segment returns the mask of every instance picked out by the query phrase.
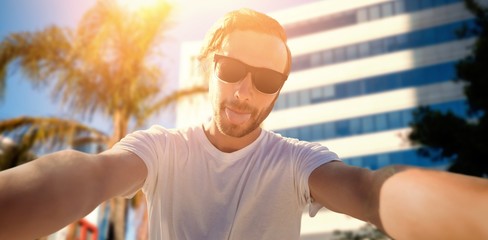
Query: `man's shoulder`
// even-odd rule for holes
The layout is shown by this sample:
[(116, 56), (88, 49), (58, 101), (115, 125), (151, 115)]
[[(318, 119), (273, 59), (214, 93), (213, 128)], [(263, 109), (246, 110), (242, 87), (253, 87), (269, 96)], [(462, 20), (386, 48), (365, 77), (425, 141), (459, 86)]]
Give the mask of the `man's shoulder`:
[(201, 127), (197, 126), (192, 126), (177, 128), (168, 128), (161, 125), (153, 125), (145, 130), (141, 130), (143, 131), (150, 134), (164, 134), (177, 135), (181, 135), (194, 134)]
[(272, 143), (279, 144), (286, 147), (302, 149), (314, 149), (319, 148), (328, 150), (329, 149), (325, 146), (317, 142), (311, 142), (302, 140), (295, 138), (287, 137), (269, 130), (265, 130), (267, 135), (268, 143)]
[(263, 129), (263, 131), (265, 131), (267, 137), (266, 138), (269, 142), (274, 143), (278, 143), (288, 145), (299, 145), (305, 143), (309, 143), (295, 138), (291, 138), (286, 136), (284, 136), (278, 133), (276, 133), (270, 130), (267, 130)]

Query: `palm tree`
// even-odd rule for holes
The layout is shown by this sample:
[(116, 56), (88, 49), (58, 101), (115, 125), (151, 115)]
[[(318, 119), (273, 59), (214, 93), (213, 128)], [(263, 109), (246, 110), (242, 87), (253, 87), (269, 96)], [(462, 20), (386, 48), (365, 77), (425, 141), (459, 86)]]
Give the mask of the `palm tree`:
[(35, 152), (50, 151), (57, 149), (63, 149), (69, 147), (76, 147), (91, 143), (104, 144), (109, 140), (108, 136), (104, 133), (75, 121), (50, 117), (41, 118), (27, 117), (19, 117), (17, 118), (0, 121), (0, 132), (6, 136), (0, 136), (0, 171), (28, 162), (36, 158)]
[[(55, 99), (68, 106), (71, 113), (85, 117), (100, 113), (112, 119), (113, 131), (109, 138), (100, 132), (70, 120), (56, 119), (40, 119), (35, 123), (16, 125), (23, 131), (30, 134), (22, 134), (22, 141), (33, 143), (50, 139), (50, 144), (59, 144), (60, 140), (66, 140), (72, 145), (74, 140), (81, 141), (77, 137), (81, 130), (94, 134), (95, 138), (86, 140), (103, 140), (109, 148), (127, 134), (130, 122), (140, 127), (151, 116), (174, 101), (192, 94), (207, 92), (207, 87), (203, 86), (177, 91), (168, 96), (159, 96), (163, 86), (162, 72), (156, 62), (163, 31), (168, 28), (167, 23), (172, 6), (162, 1), (151, 7), (132, 12), (120, 7), (115, 0), (99, 0), (95, 6), (86, 12), (76, 29), (63, 29), (54, 25), (38, 32), (26, 32), (10, 34), (0, 42), (0, 97), (4, 91), (7, 68), (12, 63), (17, 64), (33, 84), (50, 87)], [(115, 235), (116, 239), (124, 239), (126, 201), (116, 197), (114, 209)], [(4, 122), (3, 132), (12, 132), (15, 128), (12, 122)], [(45, 126), (51, 127), (55, 125), (60, 127), (55, 130), (43, 130)], [(45, 121), (53, 123), (47, 125)]]
[(13, 167), (32, 160), (36, 158), (36, 155), (31, 151), (29, 147), (17, 144), (16, 142), (9, 138), (0, 136), (0, 171)]

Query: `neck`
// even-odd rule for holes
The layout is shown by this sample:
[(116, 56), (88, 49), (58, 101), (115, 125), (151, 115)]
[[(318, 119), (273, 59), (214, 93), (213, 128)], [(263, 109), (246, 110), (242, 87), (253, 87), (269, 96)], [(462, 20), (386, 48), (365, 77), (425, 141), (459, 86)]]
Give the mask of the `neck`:
[(237, 151), (247, 146), (253, 142), (259, 137), (261, 132), (261, 127), (257, 128), (250, 133), (242, 137), (233, 137), (225, 134), (220, 131), (217, 126), (215, 122), (212, 120), (203, 125), (204, 129), (205, 135), (214, 146), (221, 151), (229, 153), (232, 152)]

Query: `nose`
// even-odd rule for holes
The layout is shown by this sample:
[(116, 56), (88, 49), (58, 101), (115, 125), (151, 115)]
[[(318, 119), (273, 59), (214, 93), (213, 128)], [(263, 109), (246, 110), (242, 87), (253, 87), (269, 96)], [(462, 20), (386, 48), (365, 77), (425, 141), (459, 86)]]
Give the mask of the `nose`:
[(240, 81), (235, 92), (235, 97), (240, 100), (248, 100), (252, 95), (253, 86), (252, 85), (252, 76), (250, 72), (248, 72), (246, 76)]

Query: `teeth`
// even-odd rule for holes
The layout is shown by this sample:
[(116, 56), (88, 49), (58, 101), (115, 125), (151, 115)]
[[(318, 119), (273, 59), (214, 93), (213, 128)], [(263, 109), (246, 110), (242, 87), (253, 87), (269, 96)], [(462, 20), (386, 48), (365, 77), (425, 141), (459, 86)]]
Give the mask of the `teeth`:
[(251, 114), (249, 113), (238, 113), (226, 108), (225, 111), (227, 117), (231, 123), (238, 125), (245, 123), (250, 118)]

